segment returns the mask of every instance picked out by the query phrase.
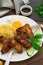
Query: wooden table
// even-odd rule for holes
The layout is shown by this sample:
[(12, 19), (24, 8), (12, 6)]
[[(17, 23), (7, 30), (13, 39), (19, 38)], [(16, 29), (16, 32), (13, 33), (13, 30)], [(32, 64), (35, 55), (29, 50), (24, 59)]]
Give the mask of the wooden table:
[[(36, 55), (31, 58), (24, 61), (18, 62), (11, 62), (10, 65), (43, 65), (43, 47), (42, 45), (42, 50), (36, 54)], [(7, 14), (4, 16), (11, 15), (15, 14), (14, 10), (13, 9), (12, 11), (11, 11)], [(43, 22), (38, 22), (40, 25), (40, 23), (43, 24)], [(3, 62), (5, 62), (4, 59)]]

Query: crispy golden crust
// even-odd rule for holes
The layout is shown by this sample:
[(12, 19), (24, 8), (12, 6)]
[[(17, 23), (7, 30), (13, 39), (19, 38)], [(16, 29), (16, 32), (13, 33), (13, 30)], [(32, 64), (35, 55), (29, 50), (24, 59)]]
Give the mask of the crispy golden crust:
[(1, 50), (2, 54), (6, 53), (12, 48), (7, 44), (9, 43), (4, 43), (2, 49)]
[(17, 34), (21, 34), (25, 36), (26, 37), (33, 37), (34, 36), (30, 26), (31, 25), (27, 24), (21, 27), (16, 30), (17, 32)]
[(14, 39), (10, 40), (13, 48), (15, 48), (18, 53), (22, 53), (23, 49), (21, 44), (13, 38)]
[(27, 39), (22, 36), (24, 35), (18, 35), (14, 38), (21, 43), (25, 48), (30, 48), (32, 46), (31, 42), (26, 40)]
[(1, 50), (1, 51), (3, 54), (8, 52), (11, 48), (15, 48), (18, 53), (22, 53), (23, 49), (21, 44), (13, 38), (9, 39), (5, 37), (3, 37), (3, 46)]

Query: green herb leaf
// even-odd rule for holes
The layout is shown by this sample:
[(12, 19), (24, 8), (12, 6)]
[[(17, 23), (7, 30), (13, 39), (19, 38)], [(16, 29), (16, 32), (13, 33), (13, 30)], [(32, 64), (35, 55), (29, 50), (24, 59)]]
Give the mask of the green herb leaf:
[(40, 39), (43, 37), (43, 34), (36, 34), (34, 37), (30, 38), (28, 36), (27, 40), (30, 40), (32, 43), (33, 48), (36, 50), (40, 51), (41, 49), (40, 45), (41, 41)]
[(33, 38), (40, 39), (43, 37), (43, 34), (37, 34), (34, 36), (35, 37)]
[(42, 17), (43, 19), (43, 15), (39, 15)]
[(43, 6), (43, 2), (42, 1), (40, 6)]
[(43, 2), (40, 4), (41, 5), (34, 8), (35, 12), (43, 18)]
[(33, 42), (32, 41), (33, 48), (36, 50), (40, 51), (41, 49), (41, 48), (37, 43)]
[(32, 40), (32, 44), (34, 49), (40, 51), (41, 49), (40, 45), (37, 44), (40, 42), (40, 41), (34, 38), (30, 39)]

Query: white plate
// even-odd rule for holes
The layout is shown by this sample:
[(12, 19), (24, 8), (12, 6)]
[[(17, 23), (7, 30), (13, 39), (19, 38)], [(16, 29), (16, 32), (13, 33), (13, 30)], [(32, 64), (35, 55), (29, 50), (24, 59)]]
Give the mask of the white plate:
[[(3, 24), (9, 23), (6, 21), (11, 20), (20, 20), (21, 21), (23, 25), (27, 23), (31, 25), (29, 26), (33, 26), (38, 25), (35, 21), (27, 17), (22, 16), (18, 15), (12, 15), (8, 16), (5, 17), (1, 18), (0, 19), (0, 25)], [(22, 61), (27, 59), (32, 58), (26, 54), (26, 50), (24, 50), (23, 53), (19, 54), (18, 53), (13, 55), (11, 61), (14, 62)], [(9, 55), (9, 52), (3, 55), (2, 55), (0, 51), (0, 59), (6, 60), (8, 55)], [(33, 56), (39, 51), (34, 50), (34, 52), (32, 56)], [(40, 29), (40, 33), (42, 33), (41, 28)], [(33, 31), (34, 31), (34, 30), (33, 29)]]

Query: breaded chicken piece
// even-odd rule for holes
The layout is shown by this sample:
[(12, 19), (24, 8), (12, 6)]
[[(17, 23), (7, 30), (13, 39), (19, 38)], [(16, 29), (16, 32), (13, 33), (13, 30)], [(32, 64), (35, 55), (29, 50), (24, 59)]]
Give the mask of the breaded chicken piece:
[(2, 54), (7, 53), (11, 48), (15, 48), (18, 53), (22, 53), (23, 49), (22, 50), (22, 45), (13, 38), (9, 39), (10, 38), (3, 37), (3, 46), (1, 50)]
[(2, 54), (6, 53), (12, 48), (7, 44), (9, 43), (4, 43), (2, 49), (1, 50)]
[(25, 48), (30, 48), (32, 46), (31, 42), (26, 40), (27, 39), (22, 36), (24, 35), (18, 35), (14, 38), (21, 43)]
[(33, 37), (34, 36), (30, 26), (29, 24), (25, 24), (25, 25), (21, 27), (16, 30), (17, 32), (17, 34), (21, 34), (25, 36), (26, 37)]
[(11, 46), (9, 44), (9, 38), (2, 36), (2, 40), (3, 46), (1, 50), (2, 54), (7, 53), (11, 48)]
[(13, 38), (13, 39), (10, 40), (11, 43), (13, 48), (15, 48), (18, 53), (22, 53), (23, 50), (22, 45), (23, 44), (21, 44)]
[(9, 39), (8, 38), (4, 36), (0, 36), (0, 42), (5, 43), (7, 43)]

